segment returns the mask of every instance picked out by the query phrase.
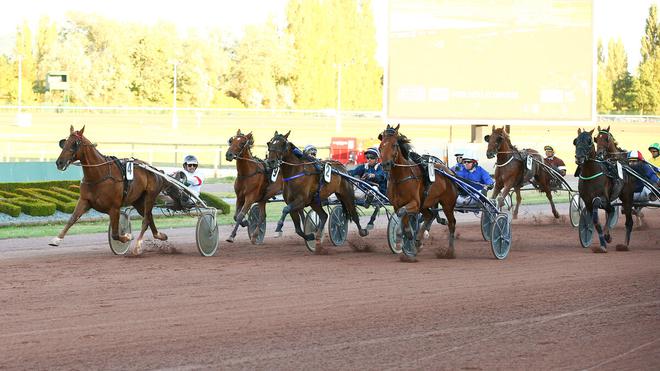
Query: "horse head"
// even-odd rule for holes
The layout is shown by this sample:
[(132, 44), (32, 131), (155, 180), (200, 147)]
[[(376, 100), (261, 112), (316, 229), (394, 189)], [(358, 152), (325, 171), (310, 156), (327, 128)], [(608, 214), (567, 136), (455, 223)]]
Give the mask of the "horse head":
[(615, 153), (618, 151), (616, 143), (610, 131), (609, 125), (606, 129), (602, 129), (598, 125), (598, 133), (594, 140), (596, 144), (596, 155), (598, 159), (604, 159), (608, 153)]
[(266, 163), (271, 168), (275, 168), (279, 166), (282, 162), (285, 154), (291, 150), (291, 144), (288, 140), (288, 138), (290, 131), (285, 134), (281, 134), (276, 131), (272, 139), (267, 143), (268, 149), (268, 155)]
[(592, 136), (594, 129), (589, 131), (578, 129), (578, 136), (574, 139), (573, 143), (576, 148), (575, 154), (576, 164), (581, 165), (587, 160), (595, 158), (595, 149), (594, 142)]
[(401, 151), (399, 143), (399, 123), (396, 127), (390, 126), (388, 123), (387, 128), (377, 137), (381, 142), (379, 146), (380, 156), (381, 154), (381, 165), (383, 166), (383, 170), (390, 171), (394, 165)]
[(228, 143), (229, 147), (226, 152), (226, 160), (231, 161), (242, 156), (246, 150), (250, 151), (249, 150), (253, 144), (253, 139), (252, 132), (247, 134), (243, 134), (239, 128), (236, 134), (228, 139)]
[(84, 127), (78, 131), (74, 130), (73, 125), (70, 126), (70, 134), (68, 138), (59, 140), (59, 145), (62, 150), (56, 162), (57, 169), (62, 171), (66, 170), (71, 163), (82, 159), (83, 155), (82, 150), (85, 145), (92, 145), (83, 135), (85, 127)]
[(496, 128), (493, 124), (491, 134), (484, 137), (484, 141), (488, 143), (487, 153), (486, 151), (487, 158), (491, 159), (497, 155), (500, 150), (502, 143), (507, 143), (511, 147), (508, 135), (504, 127), (500, 128)]

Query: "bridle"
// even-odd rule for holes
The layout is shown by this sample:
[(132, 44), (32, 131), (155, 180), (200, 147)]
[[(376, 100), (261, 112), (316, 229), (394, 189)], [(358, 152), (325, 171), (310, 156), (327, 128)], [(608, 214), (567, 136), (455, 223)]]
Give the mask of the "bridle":
[[(254, 143), (251, 139), (246, 139), (245, 143), (241, 146), (239, 152), (234, 154), (234, 155), (236, 159), (249, 160), (255, 161), (254, 160), (247, 158), (240, 157), (244, 154), (242, 153)], [(239, 137), (239, 135), (237, 135), (229, 138), (228, 143), (231, 146), (232, 143), (235, 138)], [(248, 137), (244, 135), (240, 135), (240, 137), (246, 138)]]

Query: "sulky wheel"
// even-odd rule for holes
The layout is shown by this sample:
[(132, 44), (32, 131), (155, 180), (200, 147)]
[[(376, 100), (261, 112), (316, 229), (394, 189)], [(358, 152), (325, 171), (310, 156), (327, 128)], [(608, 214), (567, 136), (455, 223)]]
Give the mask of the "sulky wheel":
[(343, 245), (347, 237), (349, 220), (346, 213), (341, 205), (336, 205), (338, 206), (333, 207), (330, 213), (329, 217), (328, 228), (329, 236), (330, 240), (334, 246), (339, 246)]
[[(318, 216), (315, 211), (311, 210), (306, 214), (304, 221), (304, 234), (316, 234), (318, 227), (320, 221)], [(305, 244), (307, 248), (310, 252), (315, 252), (316, 248), (316, 239), (310, 240), (305, 240)]]
[(582, 248), (586, 248), (591, 245), (593, 239), (594, 231), (594, 225), (593, 225), (591, 212), (584, 208), (583, 208), (580, 214), (579, 224), (578, 228), (579, 232), (579, 237)]
[(495, 218), (492, 224), (491, 237), (491, 244), (492, 252), (496, 259), (502, 260), (506, 258), (510, 250), (512, 240), (511, 233), (511, 220), (509, 214), (498, 214)]
[(402, 251), (402, 230), (400, 224), (400, 219), (396, 214), (392, 213), (388, 221), (387, 233), (388, 239), (388, 245), (392, 253), (396, 254), (400, 254)]
[(485, 241), (489, 241), (491, 240), (491, 236), (493, 221), (494, 217), (492, 216), (495, 214), (492, 214), (483, 209), (482, 208), (481, 215), (481, 230), (482, 236)]
[(201, 255), (206, 257), (213, 256), (217, 250), (219, 239), (219, 231), (215, 214), (209, 213), (204, 213), (199, 216), (196, 228), (196, 241), (197, 247)]
[[(124, 243), (120, 242), (122, 241), (112, 239), (112, 227), (113, 226), (109, 225), (108, 232), (108, 240), (110, 247), (112, 251), (115, 255), (123, 255), (127, 252), (130, 247), (131, 242), (130, 240)], [(126, 234), (130, 234), (131, 232), (130, 210), (124, 210), (119, 213), (118, 231), (120, 235)]]
[[(251, 207), (248, 213), (248, 234), (252, 243), (258, 245), (264, 244), (263, 242), (266, 230), (266, 223), (265, 216), (262, 216), (258, 203), (251, 206)], [(255, 239), (251, 239), (253, 235), (258, 228), (258, 231)]]
[(574, 194), (571, 198), (569, 206), (569, 216), (570, 222), (573, 227), (578, 227), (580, 218), (580, 214), (584, 204), (582, 200), (578, 194)]
[(614, 206), (614, 210), (612, 214), (611, 213), (608, 219), (607, 217), (607, 221), (609, 229), (613, 229), (617, 224), (619, 219), (620, 211), (621, 213), (620, 206)]

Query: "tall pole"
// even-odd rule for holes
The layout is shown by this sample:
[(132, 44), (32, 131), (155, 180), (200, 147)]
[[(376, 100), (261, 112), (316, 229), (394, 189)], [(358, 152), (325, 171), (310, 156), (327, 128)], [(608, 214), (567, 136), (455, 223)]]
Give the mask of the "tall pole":
[(22, 61), (23, 57), (22, 55), (18, 55), (18, 86), (17, 103), (18, 113), (20, 114), (22, 110)]
[(338, 64), (337, 81), (337, 104), (336, 119), (336, 123), (335, 132), (339, 133), (342, 129), (341, 114), (341, 91), (342, 69), (342, 64)]
[(177, 108), (177, 69), (178, 61), (173, 61), (174, 70), (173, 71), (173, 106), (172, 123), (172, 127), (173, 129), (177, 129), (178, 125)]

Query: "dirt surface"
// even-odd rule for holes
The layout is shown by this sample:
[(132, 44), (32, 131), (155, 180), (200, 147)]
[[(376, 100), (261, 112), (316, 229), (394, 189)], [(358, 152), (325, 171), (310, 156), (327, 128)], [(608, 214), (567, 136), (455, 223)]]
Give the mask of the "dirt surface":
[[(252, 246), (242, 230), (235, 244), (222, 243), (216, 257), (203, 258), (196, 252), (193, 229), (169, 230), (171, 242), (153, 247), (139, 259), (111, 255), (105, 235), (69, 236), (56, 248), (47, 246), (48, 238), (0, 240), (0, 369), (469, 369), (657, 369), (660, 361), (660, 213), (656, 210), (646, 211), (647, 227), (634, 231), (630, 252), (616, 252), (613, 245), (624, 241), (623, 217), (613, 232), (613, 242), (607, 254), (595, 254), (579, 246), (577, 231), (564, 221), (557, 222), (523, 207), (522, 219), (514, 222), (512, 251), (506, 260), (495, 261), (473, 215), (462, 216), (458, 225), (457, 260), (434, 259), (434, 247), (446, 245), (444, 227), (435, 226), (417, 264), (400, 263), (387, 249), (383, 222), (365, 239), (360, 239), (352, 226), (349, 238), (355, 246), (371, 247), (372, 252), (354, 252), (349, 244), (332, 250), (328, 256), (316, 256), (307, 252), (300, 238), (291, 234), (291, 225), (282, 239), (268, 235), (263, 246)], [(163, 253), (158, 247), (176, 247), (179, 253)], [(229, 234), (228, 226), (221, 229), (222, 238)], [(547, 216), (548, 206), (537, 209)]]

